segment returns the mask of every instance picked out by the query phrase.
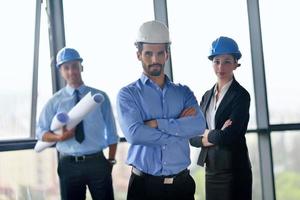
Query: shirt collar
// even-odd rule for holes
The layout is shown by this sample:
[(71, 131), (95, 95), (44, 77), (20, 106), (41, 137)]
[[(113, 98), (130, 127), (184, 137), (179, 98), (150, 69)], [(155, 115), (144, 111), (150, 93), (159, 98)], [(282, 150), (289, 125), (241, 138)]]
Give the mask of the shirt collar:
[(75, 88), (71, 87), (70, 85), (66, 85), (66, 90), (68, 94), (73, 95), (75, 91), (75, 89), (77, 89), (79, 92), (79, 94), (83, 94), (86, 88), (86, 87), (83, 83), (80, 87), (76, 88)]
[(147, 81), (149, 81), (149, 77), (147, 76), (143, 73), (142, 72), (141, 78), (140, 78), (143, 84), (146, 84)]
[[(229, 88), (233, 81), (233, 79), (232, 79), (222, 87), (221, 91), (219, 91), (220, 94), (225, 93)], [(216, 83), (214, 90), (214, 94), (216, 94), (217, 90), (217, 85)]]
[[(149, 82), (153, 83), (153, 81), (147, 76), (143, 73), (142, 74), (140, 79), (145, 86), (147, 82)], [(170, 81), (171, 82), (167, 75), (165, 75), (165, 85), (169, 85)]]

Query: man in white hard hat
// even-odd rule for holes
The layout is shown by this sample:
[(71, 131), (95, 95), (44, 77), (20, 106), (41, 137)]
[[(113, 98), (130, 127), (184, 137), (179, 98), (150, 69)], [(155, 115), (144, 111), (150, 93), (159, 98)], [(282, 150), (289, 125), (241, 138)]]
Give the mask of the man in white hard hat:
[(133, 167), (129, 182), (127, 200), (156, 199), (172, 200), (177, 199), (191, 200), (194, 199), (195, 187), (195, 183), (189, 172), (190, 159), (189, 138), (203, 134), (205, 127), (205, 122), (203, 114), (200, 110), (196, 99), (192, 91), (186, 86), (175, 84), (164, 74), (164, 66), (169, 56), (169, 49), (170, 41), (168, 28), (163, 23), (156, 21), (150, 21), (145, 23), (140, 27), (135, 45), (138, 47), (137, 56), (143, 67), (143, 72), (140, 78), (136, 81), (125, 87), (120, 90), (117, 99), (117, 107), (120, 124), (126, 139), (131, 144), (128, 153), (127, 164)]
[[(81, 64), (83, 60), (76, 49), (65, 47), (58, 52), (56, 62), (56, 66), (62, 76), (68, 85), (55, 93), (53, 97), (49, 100), (41, 112), (37, 127), (36, 134), (38, 139), (47, 142), (57, 142), (56, 147), (59, 153), (58, 172), (60, 182), (61, 200), (84, 200), (86, 197), (86, 187), (88, 186), (93, 200), (114, 200), (111, 174), (113, 165), (116, 162), (115, 157), (118, 139), (115, 123), (109, 99), (105, 92), (99, 90), (91, 87), (86, 86), (83, 82), (81, 75), (83, 68)], [(84, 96), (90, 92), (93, 94), (100, 93), (104, 98), (102, 104), (86, 115), (82, 122), (77, 125), (75, 129), (70, 130), (64, 129), (62, 135), (54, 134), (50, 129), (51, 123), (54, 116), (58, 113), (68, 113), (73, 106)], [(103, 154), (103, 149), (109, 147), (108, 160)]]

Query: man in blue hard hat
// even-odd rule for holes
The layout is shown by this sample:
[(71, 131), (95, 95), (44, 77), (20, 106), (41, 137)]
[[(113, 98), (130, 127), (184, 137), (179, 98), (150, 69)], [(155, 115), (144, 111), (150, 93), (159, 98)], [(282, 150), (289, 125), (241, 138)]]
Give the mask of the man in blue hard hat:
[[(82, 80), (81, 73), (83, 69), (81, 64), (83, 60), (76, 49), (64, 47), (57, 53), (56, 62), (56, 66), (62, 76), (66, 82), (66, 86), (54, 94), (44, 107), (40, 115), (37, 127), (36, 134), (38, 139), (47, 142), (57, 142), (56, 147), (59, 153), (58, 172), (60, 181), (61, 197), (64, 200), (84, 200), (86, 196), (86, 187), (89, 188), (91, 195), (94, 200), (100, 199), (110, 200), (114, 199), (111, 174), (113, 165), (116, 163), (115, 157), (118, 139), (115, 123), (109, 99), (105, 92), (85, 85)], [(105, 97), (103, 103), (90, 113), (77, 125), (75, 129), (68, 130), (64, 127), (62, 135), (55, 134), (49, 129), (53, 118), (58, 113), (63, 112), (67, 113), (79, 100), (89, 92), (93, 94), (100, 93)], [(109, 146), (108, 159), (103, 154), (103, 150)]]

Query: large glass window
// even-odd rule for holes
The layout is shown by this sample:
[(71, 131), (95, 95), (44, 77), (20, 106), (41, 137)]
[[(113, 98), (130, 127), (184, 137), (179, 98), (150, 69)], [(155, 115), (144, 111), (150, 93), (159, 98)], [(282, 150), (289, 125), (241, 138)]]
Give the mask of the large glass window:
[(271, 134), (272, 143), (272, 147), (274, 167), (275, 182), (276, 194), (276, 200), (296, 200), (300, 199), (300, 159), (299, 155), (300, 149), (300, 131), (287, 131), (285, 132), (275, 132)]
[[(3, 58), (1, 68), (0, 83), (1, 102), (0, 107), (2, 114), (0, 117), (0, 139), (13, 139), (28, 138), (30, 134), (31, 104), (32, 82), (34, 50), (34, 33), (36, 1), (7, 1), (0, 3), (0, 18), (10, 20), (1, 20), (0, 24), (3, 28), (0, 40), (1, 45), (0, 48)], [(56, 174), (57, 161), (55, 149), (51, 148), (37, 155), (33, 150), (0, 152), (0, 199), (45, 199), (50, 200), (59, 199), (59, 193), (58, 180)], [(37, 94), (38, 102), (38, 115), (41, 107), (51, 95), (51, 82), (49, 44), (47, 25), (47, 16), (45, 10), (41, 9), (41, 23), (39, 64), (39, 74), (38, 79), (39, 85)]]
[(29, 137), (30, 125), (31, 99), (32, 80), (34, 31), (35, 19), (35, 0), (24, 1), (22, 0), (18, 0), (14, 1), (0, 1), (0, 24), (1, 28), (0, 47), (1, 54), (0, 93), (0, 109), (2, 114), (0, 116), (0, 139), (10, 139), (24, 137), (22, 138)]
[[(0, 6), (0, 10), (1, 26), (0, 49), (2, 56), (2, 63), (0, 67), (2, 72), (0, 75), (0, 93), (1, 97), (0, 109), (2, 113), (0, 117), (0, 140), (5, 139), (17, 139), (30, 137), (30, 129), (32, 90), (34, 47), (35, 16), (36, 0), (26, 1), (18, 0), (16, 1), (1, 1)], [(51, 82), (49, 44), (47, 25), (47, 16), (45, 10), (42, 9), (39, 62), (39, 74), (38, 81), (39, 85), (37, 94), (38, 96), (38, 114), (41, 107), (51, 95)]]
[(169, 26), (170, 28), (172, 44), (171, 43), (173, 74), (174, 81), (188, 85), (193, 90), (199, 101), (206, 90), (210, 89), (216, 81), (211, 62), (207, 58), (212, 41), (221, 36), (227, 36), (236, 40), (242, 53), (242, 57), (240, 60), (241, 66), (234, 72), (237, 80), (242, 85), (248, 90), (251, 96), (250, 119), (249, 128), (256, 128), (253, 82), (249, 35), (247, 12), (246, 2), (233, 0), (225, 1), (216, 1), (218, 0), (206, 1), (188, 0), (186, 1), (168, 1)]
[(266, 74), (269, 110), (270, 114), (270, 121), (272, 124), (277, 123), (300, 123), (300, 103), (299, 99), (300, 93), (299, 87), (300, 81), (299, 77), (300, 71), (299, 65), (297, 63), (293, 63), (294, 58), (299, 58), (299, 53), (298, 48), (300, 45), (300, 27), (297, 25), (300, 17), (299, 9), (300, 5), (298, 0), (275, 1), (269, 0), (259, 1), (260, 5), (260, 11), (262, 31), (262, 37), (264, 52), (264, 58)]

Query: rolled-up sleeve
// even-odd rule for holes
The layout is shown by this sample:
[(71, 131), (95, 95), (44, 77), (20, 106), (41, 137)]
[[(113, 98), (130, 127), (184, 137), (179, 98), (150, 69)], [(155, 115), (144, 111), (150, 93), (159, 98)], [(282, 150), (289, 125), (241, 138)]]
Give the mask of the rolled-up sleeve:
[(50, 131), (50, 128), (52, 119), (55, 115), (55, 113), (51, 106), (51, 102), (49, 100), (48, 102), (42, 110), (40, 114), (38, 122), (36, 126), (36, 137), (38, 140), (42, 140), (43, 136), (45, 133)]

